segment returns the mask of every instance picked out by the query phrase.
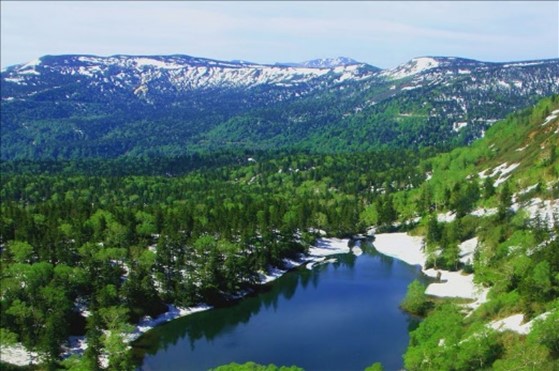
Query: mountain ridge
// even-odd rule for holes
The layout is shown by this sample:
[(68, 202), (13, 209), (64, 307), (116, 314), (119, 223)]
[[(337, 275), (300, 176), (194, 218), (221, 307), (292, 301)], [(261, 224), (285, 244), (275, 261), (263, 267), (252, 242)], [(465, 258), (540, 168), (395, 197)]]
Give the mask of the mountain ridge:
[(190, 153), (240, 145), (247, 149), (285, 148), (303, 148), (313, 151), (351, 151), (383, 146), (453, 145), (470, 142), (481, 135), (491, 124), (511, 111), (533, 104), (538, 98), (559, 92), (559, 59), (501, 63), (483, 62), (457, 57), (417, 57), (395, 68), (383, 70), (365, 63), (328, 67), (296, 67), (255, 64), (244, 61), (221, 61), (178, 54), (167, 56), (134, 56), (118, 55), (107, 57), (87, 55), (44, 56), (34, 61), (10, 67), (1, 73), (3, 158), (51, 158), (136, 156), (148, 153)]

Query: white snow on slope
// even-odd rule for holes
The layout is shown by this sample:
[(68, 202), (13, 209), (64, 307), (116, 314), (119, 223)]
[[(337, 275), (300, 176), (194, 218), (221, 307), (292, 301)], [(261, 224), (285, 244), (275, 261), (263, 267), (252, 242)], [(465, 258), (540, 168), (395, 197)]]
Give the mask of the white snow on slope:
[(489, 171), (489, 169), (487, 169), (478, 173), (479, 177), (482, 179), (484, 179), (488, 177), (493, 177), (497, 175), (499, 173), (501, 177), (506, 175), (511, 172), (515, 169), (521, 164), (517, 163), (514, 163), (510, 165), (506, 164), (508, 163), (504, 163), (500, 165), (499, 165), (493, 169), (493, 171), (488, 175), (485, 173)]
[(558, 118), (559, 116), (559, 110), (555, 110), (548, 116), (547, 116), (541, 126), (545, 126), (546, 125), (550, 122)]
[(463, 128), (467, 126), (469, 124), (466, 122), (455, 122), (453, 125), (453, 131), (457, 132), (461, 130)]
[[(475, 309), (485, 301), (488, 290), (478, 286), (473, 283), (473, 274), (466, 275), (461, 272), (453, 272), (442, 270), (429, 269), (425, 270), (426, 256), (423, 251), (423, 238), (419, 237), (410, 236), (404, 233), (387, 233), (375, 235), (374, 247), (382, 254), (396, 258), (412, 265), (420, 265), (422, 269), (423, 273), (431, 277), (437, 277), (440, 273), (440, 279), (444, 282), (432, 283), (427, 287), (426, 294), (439, 297), (453, 297), (464, 298), (474, 300), (474, 302), (467, 305), (468, 308)], [(463, 248), (465, 252), (469, 248), (473, 241), (469, 241)]]
[(476, 247), (478, 243), (478, 239), (479, 238), (475, 237), (471, 239), (463, 242), (459, 245), (460, 253), (460, 262), (464, 263), (465, 264), (469, 264), (473, 263), (473, 255), (475, 251)]
[(503, 65), (503, 67), (507, 68), (512, 67), (523, 67), (528, 66), (537, 65), (545, 63), (545, 61), (537, 61), (533, 62), (525, 62), (511, 63)]
[[(117, 87), (135, 89), (139, 86), (135, 81), (140, 80), (142, 85), (151, 86), (152, 83), (159, 84), (165, 80), (179, 90), (219, 87), (248, 88), (266, 84), (275, 84), (279, 86), (291, 86), (302, 85), (309, 89), (313, 87), (305, 84), (316, 82), (318, 85), (318, 79), (326, 75), (332, 76), (331, 83), (341, 82), (352, 79), (359, 80), (368, 78), (377, 73), (371, 71), (367, 72), (361, 71), (358, 65), (339, 66), (330, 68), (293, 67), (231, 63), (184, 57), (143, 57), (117, 56), (107, 57), (79, 56), (67, 64), (48, 66), (51, 70), (66, 75), (80, 75), (92, 78), (94, 85), (109, 81)], [(40, 74), (34, 68), (41, 61), (20, 66), (6, 78), (16, 78), (28, 74)], [(112, 74), (111, 70), (119, 70), (131, 72)]]
[(435, 278), (439, 275), (441, 282), (433, 283), (429, 284), (425, 292), (428, 295), (439, 297), (451, 297), (471, 299), (474, 300), (478, 298), (481, 288), (477, 288), (473, 281), (475, 275), (471, 274), (464, 274), (459, 271), (454, 272), (443, 270), (436, 270), (432, 268), (423, 271), (429, 277)]
[(552, 228), (555, 216), (559, 217), (559, 199), (549, 200), (543, 200), (539, 198), (534, 198), (529, 201), (522, 203), (514, 203), (511, 208), (515, 212), (521, 209), (525, 210), (528, 214), (530, 219), (535, 219), (538, 215), (542, 221), (547, 221), (548, 226)]
[(167, 62), (151, 58), (139, 57), (141, 58), (134, 58), (134, 60), (133, 60), (138, 67), (142, 67), (146, 66), (159, 68), (166, 69), (177, 69), (184, 68), (184, 65), (182, 65), (175, 63)]
[(439, 62), (433, 58), (427, 57), (420, 57), (418, 58), (413, 58), (407, 63), (390, 70), (386, 70), (381, 73), (381, 75), (392, 79), (401, 79), (407, 77), (412, 76), (424, 71), (435, 68), (439, 66)]
[(325, 238), (321, 238), (316, 241), (316, 246), (312, 246), (309, 250), (309, 257), (319, 257), (332, 255), (337, 254), (342, 254), (350, 252), (349, 239)]
[(126, 338), (127, 341), (131, 342), (139, 338), (142, 334), (163, 323), (182, 317), (195, 313), (207, 310), (212, 308), (212, 306), (203, 304), (194, 307), (186, 308), (177, 307), (172, 305), (168, 305), (168, 311), (153, 319), (149, 316), (144, 317), (130, 334)]
[(522, 335), (526, 335), (530, 332), (535, 321), (544, 319), (552, 312), (546, 312), (534, 318), (533, 320), (523, 324), (524, 318), (524, 314), (515, 314), (500, 320), (497, 320), (490, 323), (489, 326), (490, 327), (497, 331), (506, 331), (508, 330), (516, 332)]
[(448, 223), (452, 222), (456, 219), (456, 215), (454, 212), (450, 211), (449, 211), (445, 213), (441, 213), (437, 214), (437, 221), (440, 223)]
[(426, 258), (422, 250), (423, 244), (423, 237), (410, 236), (405, 233), (384, 233), (375, 235), (374, 245), (378, 252), (405, 262), (406, 263), (412, 265), (420, 265), (423, 267), (426, 261)]
[(497, 208), (488, 208), (490, 209), (483, 208), (479, 208), (470, 213), (471, 215), (479, 217), (484, 217), (493, 215), (497, 213)]
[(504, 163), (494, 168), (492, 172), (488, 175), (485, 173), (491, 170), (487, 169), (478, 173), (480, 179), (484, 179), (488, 177), (494, 177), (499, 175), (499, 178), (494, 182), (494, 186), (496, 187), (505, 182), (509, 178), (509, 174), (517, 168), (521, 163), (515, 163), (508, 165), (508, 163)]

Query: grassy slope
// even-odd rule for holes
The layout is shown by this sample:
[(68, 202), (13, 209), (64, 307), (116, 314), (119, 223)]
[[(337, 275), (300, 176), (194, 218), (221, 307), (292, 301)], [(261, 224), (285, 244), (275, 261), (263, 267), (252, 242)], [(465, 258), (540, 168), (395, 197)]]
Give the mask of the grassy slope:
[[(407, 369), (476, 369), (489, 367), (499, 369), (555, 369), (559, 363), (559, 245), (557, 236), (558, 220), (549, 220), (545, 227), (534, 221), (534, 215), (521, 211), (537, 198), (550, 201), (557, 218), (559, 193), (559, 95), (539, 101), (535, 107), (510, 116), (489, 129), (484, 137), (471, 145), (436, 157), (423, 163), (426, 172), (432, 172), (432, 177), (421, 188), (397, 194), (396, 199), (412, 199), (418, 202), (424, 191), (429, 189), (436, 212), (452, 211), (448, 204), (456, 185), (478, 183), (482, 195), (472, 208), (498, 208), (502, 202), (501, 197), (506, 186), (519, 207), (517, 212), (510, 210), (504, 217), (494, 214), (479, 218), (469, 215), (449, 223), (441, 223), (442, 233), (453, 244), (467, 239), (459, 231), (470, 228), (479, 239), (478, 252), (472, 268), (479, 283), (491, 288), (488, 302), (466, 317), (452, 316), (463, 309), (447, 307), (448, 303), (438, 302), (437, 308), (429, 314), (418, 330), (412, 332), (410, 345), (405, 356)], [(490, 322), (516, 314), (524, 314), (525, 322), (544, 312), (551, 312), (545, 323), (535, 326), (530, 334), (525, 336), (513, 332), (497, 333), (488, 331), (487, 326)], [(492, 174), (491, 184), (499, 179), (507, 181), (497, 182), (495, 195), (484, 195), (484, 180), (480, 174)], [(428, 214), (424, 217), (414, 232), (427, 235)], [(499, 167), (503, 168), (517, 163), (516, 168), (506, 175), (494, 170)], [(414, 214), (402, 206), (403, 218)], [(473, 344), (473, 338), (479, 339), (476, 350)], [(437, 241), (441, 250), (445, 249), (444, 243)]]

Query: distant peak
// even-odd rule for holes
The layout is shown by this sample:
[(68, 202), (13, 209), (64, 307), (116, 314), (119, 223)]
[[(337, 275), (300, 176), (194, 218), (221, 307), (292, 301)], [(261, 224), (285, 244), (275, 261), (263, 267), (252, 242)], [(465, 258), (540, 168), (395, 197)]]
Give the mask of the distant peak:
[(359, 64), (361, 63), (351, 58), (343, 57), (338, 57), (334, 58), (316, 59), (312, 60), (303, 62), (300, 64), (305, 67), (316, 68), (330, 68), (334, 67), (352, 65)]
[(319, 68), (331, 68), (344, 66), (363, 64), (351, 58), (345, 57), (334, 57), (336, 58), (331, 58), (315, 59), (302, 62), (294, 63), (276, 63), (276, 65), (294, 67)]
[(258, 64), (250, 61), (244, 60), (236, 59), (229, 62), (242, 65), (256, 65)]

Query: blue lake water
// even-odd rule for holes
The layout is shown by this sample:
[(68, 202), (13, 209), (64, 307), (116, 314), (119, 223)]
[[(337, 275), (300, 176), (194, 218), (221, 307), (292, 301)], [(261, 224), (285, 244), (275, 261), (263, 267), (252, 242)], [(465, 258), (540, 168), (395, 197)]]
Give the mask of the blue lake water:
[(232, 362), (242, 363), (252, 361), (263, 364), (296, 365), (307, 370), (361, 370), (375, 362), (382, 362), (386, 370), (394, 370), (403, 367), (402, 356), (409, 340), (408, 331), (417, 325), (418, 321), (398, 308), (410, 282), (416, 279), (424, 280), (418, 268), (366, 249), (366, 253), (357, 257), (351, 254), (337, 256), (339, 262), (320, 265), (311, 270), (302, 267), (285, 275), (267, 286), (263, 292), (243, 299), (234, 305), (198, 313), (167, 323), (147, 333), (134, 344), (134, 354), (143, 370), (204, 370)]

